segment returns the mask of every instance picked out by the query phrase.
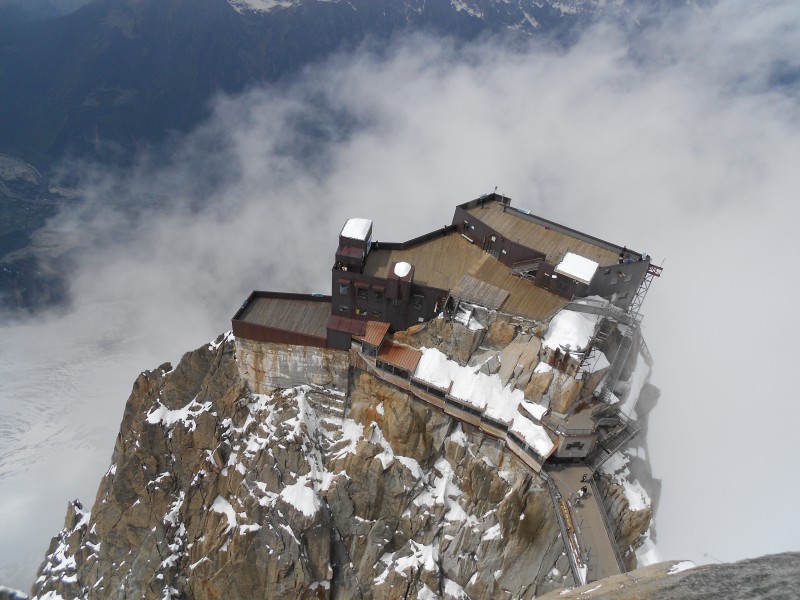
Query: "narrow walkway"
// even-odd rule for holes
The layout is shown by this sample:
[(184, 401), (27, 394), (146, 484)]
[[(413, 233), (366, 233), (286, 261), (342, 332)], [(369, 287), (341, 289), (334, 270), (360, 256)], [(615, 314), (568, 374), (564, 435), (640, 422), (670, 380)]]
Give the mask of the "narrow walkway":
[(462, 422), (472, 425), (487, 435), (504, 442), (507, 448), (538, 475), (544, 479), (548, 477), (541, 464), (547, 458), (540, 456), (522, 439), (513, 432), (508, 430), (508, 426), (490, 419), (483, 415), (476, 409), (469, 410), (460, 402), (446, 394), (441, 398), (429, 393), (405, 379), (377, 367), (372, 358), (367, 356), (355, 349), (351, 349), (351, 364), (355, 367), (366, 371), (387, 383), (439, 409)]
[[(568, 512), (564, 520), (571, 525), (568, 548), (574, 555), (583, 579), (582, 584), (625, 572), (624, 567), (615, 542), (601, 498), (592, 478), (592, 472), (587, 466), (550, 467), (548, 471), (551, 479), (561, 497), (560, 508)], [(583, 487), (588, 488), (588, 493), (578, 500), (579, 491)]]
[[(565, 545), (575, 579), (579, 585), (624, 572), (624, 568), (607, 515), (592, 477), (592, 471), (584, 465), (558, 466), (549, 466), (546, 472), (533, 456), (510, 437), (508, 432), (499, 430), (483, 422), (480, 418), (450, 406), (446, 401), (411, 385), (409, 381), (379, 369), (370, 358), (354, 348), (351, 352), (351, 365), (363, 370), (458, 419), (475, 427), (485, 434), (505, 442), (508, 449), (533, 471), (548, 482)], [(588, 487), (589, 493), (575, 503), (578, 492), (582, 486)], [(587, 480), (583, 483), (584, 474)]]

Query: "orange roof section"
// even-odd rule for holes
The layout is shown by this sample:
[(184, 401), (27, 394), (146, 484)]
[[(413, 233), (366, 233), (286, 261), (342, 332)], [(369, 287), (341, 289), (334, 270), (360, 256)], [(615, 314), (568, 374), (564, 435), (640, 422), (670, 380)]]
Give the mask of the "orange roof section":
[(390, 324), (388, 323), (376, 321), (367, 321), (366, 330), (363, 336), (353, 336), (357, 340), (377, 348), (380, 347), (390, 328)]
[(388, 340), (382, 347), (379, 352), (377, 358), (410, 373), (414, 373), (421, 358), (421, 353), (417, 350), (396, 344)]

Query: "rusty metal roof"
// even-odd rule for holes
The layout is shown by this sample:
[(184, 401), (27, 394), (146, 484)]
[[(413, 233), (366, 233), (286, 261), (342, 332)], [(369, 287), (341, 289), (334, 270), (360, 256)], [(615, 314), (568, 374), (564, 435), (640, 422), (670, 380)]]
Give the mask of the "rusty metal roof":
[(391, 324), (377, 321), (368, 321), (366, 325), (366, 330), (363, 336), (353, 336), (358, 340), (362, 342), (374, 347), (380, 347), (380, 346), (389, 330)]
[(421, 353), (417, 350), (388, 341), (381, 347), (377, 358), (410, 373), (414, 373), (421, 358)]
[(352, 335), (364, 336), (366, 329), (366, 323), (365, 321), (332, 315), (327, 320), (326, 328), (330, 330), (341, 331), (349, 333)]
[(461, 235), (451, 233), (402, 249), (384, 249), (373, 250), (368, 254), (364, 275), (387, 279), (391, 263), (403, 260), (414, 265), (414, 282), (443, 290), (454, 290), (465, 274), (492, 287), (487, 289), (498, 288), (508, 293), (508, 297), (501, 303), (503, 312), (539, 320), (548, 318), (568, 303), (565, 299), (538, 287), (531, 281), (513, 274), (510, 267), (503, 265), (479, 247), (466, 241)]
[(326, 337), (326, 330), (325, 325), (331, 310), (329, 302), (322, 302), (316, 299), (287, 298), (264, 296), (255, 296), (238, 317), (241, 321), (271, 328), (324, 338)]
[(506, 208), (503, 204), (492, 202), (480, 207), (470, 208), (467, 212), (508, 239), (546, 254), (548, 263), (558, 264), (569, 251), (596, 262), (603, 266), (617, 264), (619, 249), (614, 250), (611, 244), (560, 226), (558, 230), (533, 221), (538, 218), (532, 215), (528, 218), (524, 211)]

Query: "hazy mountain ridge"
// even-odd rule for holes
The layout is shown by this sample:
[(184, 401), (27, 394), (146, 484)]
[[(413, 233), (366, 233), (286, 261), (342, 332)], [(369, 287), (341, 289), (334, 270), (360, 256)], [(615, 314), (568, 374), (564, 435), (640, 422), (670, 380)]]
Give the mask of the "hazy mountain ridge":
[[(62, 302), (67, 297), (66, 284), (59, 272), (66, 262), (65, 256), (54, 245), (45, 241), (46, 236), (43, 232), (33, 233), (38, 229), (61, 208), (77, 198), (76, 192), (56, 186), (31, 165), (12, 157), (0, 154), (0, 307), (34, 310)], [(46, 253), (47, 260), (39, 260)]]
[(65, 16), (0, 28), (0, 87), (16, 90), (0, 108), (0, 150), (44, 166), (68, 153), (110, 160), (124, 160), (143, 146), (163, 140), (172, 131), (186, 131), (207, 116), (207, 103), (217, 93), (235, 93), (264, 82), (275, 82), (340, 49), (351, 48), (369, 38), (384, 40), (405, 30), (425, 30), (466, 41), (490, 32), (511, 31), (554, 35), (580, 26), (598, 14), (600, 3), (474, 0), (452, 3), (446, 0), (395, 2), (387, 0), (355, 0), (348, 2), (303, 2), (269, 11), (236, 9), (225, 0), (182, 0), (130, 2), (125, 0), (97, 0)]
[(38, 20), (60, 16), (73, 12), (91, 0), (0, 0), (0, 22), (11, 23), (17, 23)]

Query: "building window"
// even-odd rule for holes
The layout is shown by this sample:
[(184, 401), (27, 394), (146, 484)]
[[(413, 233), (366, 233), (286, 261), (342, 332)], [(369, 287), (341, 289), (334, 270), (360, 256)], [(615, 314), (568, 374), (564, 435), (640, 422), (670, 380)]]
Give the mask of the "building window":
[(365, 288), (357, 288), (357, 298), (366, 300), (368, 297), (368, 290)]
[(373, 299), (377, 302), (381, 302), (383, 299), (383, 291), (381, 290), (374, 290), (374, 294)]
[(411, 308), (415, 310), (421, 310), (423, 305), (424, 299), (424, 295), (420, 294), (414, 294), (412, 298)]
[(361, 316), (363, 316), (367, 314), (367, 310), (362, 308), (358, 308), (357, 306), (356, 311), (356, 315)]
[(574, 441), (576, 442), (571, 442), (566, 445), (566, 449), (567, 451), (576, 450), (583, 450), (584, 446), (583, 442)]
[(348, 313), (350, 309), (349, 310), (349, 305), (348, 305), (343, 304), (339, 305), (339, 311), (343, 313)]
[(374, 310), (373, 312), (372, 310), (372, 317), (379, 319), (382, 318), (382, 312), (378, 310)]
[(339, 286), (339, 293), (342, 295), (349, 295), (350, 293), (350, 287), (349, 283), (340, 283)]

